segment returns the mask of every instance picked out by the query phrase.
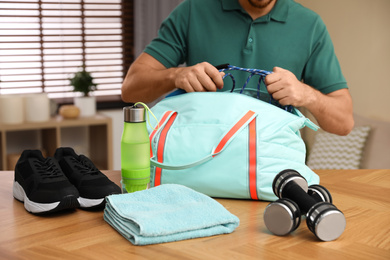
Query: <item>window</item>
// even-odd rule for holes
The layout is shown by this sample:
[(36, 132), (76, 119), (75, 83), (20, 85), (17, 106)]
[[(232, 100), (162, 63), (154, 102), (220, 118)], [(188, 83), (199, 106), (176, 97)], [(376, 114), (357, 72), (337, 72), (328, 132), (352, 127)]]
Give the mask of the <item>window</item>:
[(98, 86), (94, 94), (100, 100), (120, 100), (120, 90), (123, 79), (133, 58), (133, 1), (109, 0), (0, 0), (0, 94), (27, 93), (34, 93), (47, 92), (50, 98), (58, 99), (60, 103), (77, 95), (69, 84), (69, 79), (85, 64), (85, 69), (93, 75), (94, 81)]

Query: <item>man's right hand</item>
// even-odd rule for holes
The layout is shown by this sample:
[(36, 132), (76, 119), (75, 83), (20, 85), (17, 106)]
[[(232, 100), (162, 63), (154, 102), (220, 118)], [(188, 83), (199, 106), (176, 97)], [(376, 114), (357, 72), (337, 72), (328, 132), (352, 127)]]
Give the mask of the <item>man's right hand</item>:
[(175, 86), (188, 92), (214, 92), (218, 89), (222, 89), (224, 84), (223, 79), (224, 73), (217, 70), (214, 66), (207, 62), (203, 62), (192, 66), (186, 67), (181, 67), (176, 70)]
[(122, 85), (122, 100), (126, 102), (139, 102), (139, 101), (147, 103), (153, 101), (177, 88), (182, 89), (187, 92), (203, 91), (215, 91), (223, 88), (223, 72), (219, 72), (218, 69), (209, 63), (205, 62), (200, 63), (193, 66), (185, 67), (177, 67), (167, 68), (152, 56), (146, 53), (142, 53), (132, 64), (128, 72)]

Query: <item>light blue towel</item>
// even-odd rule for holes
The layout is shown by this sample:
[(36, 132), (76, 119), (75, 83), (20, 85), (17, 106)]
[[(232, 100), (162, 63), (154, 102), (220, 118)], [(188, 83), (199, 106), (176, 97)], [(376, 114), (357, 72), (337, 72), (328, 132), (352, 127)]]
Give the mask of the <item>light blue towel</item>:
[(144, 245), (162, 243), (229, 233), (233, 232), (239, 224), (239, 219), (224, 208), (220, 203), (209, 197), (184, 186), (175, 184), (165, 184), (146, 190), (125, 194), (111, 195), (106, 198), (106, 206), (104, 212), (104, 218), (108, 223), (128, 240), (135, 245)]

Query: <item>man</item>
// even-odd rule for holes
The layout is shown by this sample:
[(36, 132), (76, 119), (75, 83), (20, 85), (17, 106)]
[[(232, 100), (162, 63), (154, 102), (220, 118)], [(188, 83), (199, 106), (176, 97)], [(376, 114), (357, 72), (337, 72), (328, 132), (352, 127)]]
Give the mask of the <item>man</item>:
[[(159, 34), (131, 66), (122, 86), (122, 99), (127, 102), (150, 102), (177, 88), (186, 92), (203, 91), (230, 91), (222, 79), (223, 74), (216, 69), (216, 65), (227, 63), (242, 67), (269, 70), (274, 72), (265, 78), (268, 91), (280, 104), (306, 108), (313, 114), (321, 128), (326, 131), (340, 135), (346, 135), (352, 130), (354, 123), (352, 112), (352, 100), (335, 54), (331, 40), (324, 24), (318, 15), (291, 0), (186, 0), (176, 8), (162, 24)], [(184, 62), (188, 67), (177, 67)]]

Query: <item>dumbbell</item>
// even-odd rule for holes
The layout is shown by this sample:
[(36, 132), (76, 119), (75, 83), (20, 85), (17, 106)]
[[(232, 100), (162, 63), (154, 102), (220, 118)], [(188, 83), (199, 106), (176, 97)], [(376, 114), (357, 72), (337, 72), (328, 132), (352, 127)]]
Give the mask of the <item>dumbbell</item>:
[[(301, 219), (301, 214), (305, 213), (300, 210), (298, 205), (293, 201), (287, 198), (283, 198), (269, 204), (266, 208), (264, 212), (264, 221), (268, 229), (273, 233), (280, 236), (286, 235), (293, 231), (300, 225)], [(308, 195), (312, 197), (316, 202), (327, 202), (332, 203), (332, 198), (330, 192), (324, 187), (320, 185), (312, 185), (307, 188), (307, 182), (301, 182), (301, 188), (307, 191)]]
[[(283, 198), (269, 204), (266, 208), (264, 212), (264, 221), (267, 227), (270, 231), (276, 235), (283, 236), (288, 234), (295, 230), (300, 224), (301, 220), (301, 214), (305, 214), (299, 208), (299, 206), (293, 201), (287, 198)], [(312, 185), (307, 188), (307, 183), (303, 182), (301, 184), (303, 189), (307, 189), (308, 195), (312, 197), (316, 202), (327, 202), (332, 203), (332, 199), (331, 195), (328, 190), (324, 187), (320, 185)]]
[(309, 230), (313, 233), (320, 239), (324, 241), (330, 241), (339, 237), (345, 229), (346, 222), (343, 213), (332, 204), (332, 197), (325, 187), (318, 185), (313, 185), (309, 187), (306, 180), (297, 171), (288, 169), (279, 173), (275, 178), (272, 185), (274, 193), (280, 199), (267, 206), (264, 215), (264, 221), (268, 229), (273, 233), (277, 235), (285, 235), (295, 230), (299, 225), (301, 212), (306, 214), (306, 220)]

